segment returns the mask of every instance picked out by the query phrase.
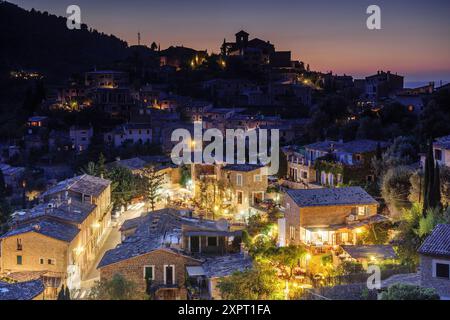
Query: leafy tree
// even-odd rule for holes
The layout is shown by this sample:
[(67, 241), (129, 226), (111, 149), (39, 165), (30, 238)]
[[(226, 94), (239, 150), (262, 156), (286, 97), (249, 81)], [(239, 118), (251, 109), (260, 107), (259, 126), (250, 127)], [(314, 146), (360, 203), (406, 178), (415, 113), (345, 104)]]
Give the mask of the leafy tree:
[(98, 174), (98, 170), (97, 166), (95, 162), (90, 161), (87, 165), (80, 170), (81, 173), (83, 174), (87, 174), (93, 176), (97, 176)]
[(450, 215), (449, 217), (450, 210), (442, 212), (440, 208), (431, 208), (427, 210), (426, 215), (421, 217), (419, 221), (419, 225), (416, 231), (417, 235), (422, 239), (429, 235), (438, 224), (445, 224), (450, 223)]
[(397, 252), (402, 263), (413, 267), (417, 265), (418, 261), (418, 256), (417, 251), (421, 244), (421, 240), (417, 233), (417, 229), (419, 226), (419, 222), (422, 217), (422, 205), (418, 203), (414, 203), (410, 209), (403, 209), (402, 219), (398, 227), (399, 232), (395, 239), (398, 244)]
[(398, 216), (403, 208), (408, 208), (412, 205), (409, 201), (409, 194), (411, 186), (410, 179), (412, 172), (408, 167), (400, 166), (389, 169), (383, 177), (382, 181), (381, 190), (382, 195), (387, 204), (391, 212), (394, 216)]
[(280, 299), (283, 297), (282, 292), (283, 285), (281, 281), (279, 281), (273, 268), (259, 264), (255, 264), (254, 268), (243, 271), (233, 273), (231, 276), (221, 279), (218, 284), (219, 289), (223, 298), (229, 300), (267, 300)]
[[(426, 139), (439, 137), (444, 136), (450, 134), (450, 129), (448, 124), (450, 123), (450, 92), (447, 90), (441, 90), (441, 91), (434, 93), (431, 100), (427, 103), (421, 115), (420, 120), (419, 129), (418, 133), (420, 134), (419, 138), (425, 137)], [(422, 140), (421, 142), (426, 142)]]
[(100, 152), (99, 157), (97, 164), (97, 174), (101, 177), (107, 176), (106, 175), (107, 171), (105, 165), (106, 160), (102, 152), (101, 154)]
[(410, 178), (410, 182), (411, 186), (409, 194), (409, 198), (408, 198), (411, 203), (422, 203), (423, 199), (423, 188), (424, 180), (423, 171), (421, 170), (417, 170), (412, 174)]
[(117, 205), (124, 205), (131, 201), (131, 199), (137, 195), (138, 191), (138, 184), (137, 182), (138, 178), (134, 176), (132, 172), (127, 168), (119, 166), (116, 166), (107, 172), (106, 178), (110, 179), (112, 181), (111, 192), (113, 201)]
[(284, 270), (290, 280), (293, 276), (293, 272), (295, 267), (300, 267), (301, 262), (306, 256), (307, 252), (305, 248), (302, 246), (291, 245), (286, 247), (273, 247), (265, 252), (264, 257), (268, 259), (273, 263), (277, 265), (280, 269)]
[(135, 283), (126, 279), (123, 275), (119, 274), (115, 274), (112, 279), (108, 280), (97, 281), (93, 287), (92, 287), (88, 297), (91, 300), (143, 300), (149, 298), (144, 294), (139, 292)]
[(150, 166), (143, 169), (143, 176), (145, 179), (145, 193), (147, 199), (150, 203), (152, 211), (155, 211), (155, 206), (160, 196), (160, 191), (164, 182), (164, 174), (158, 173), (154, 167)]
[(381, 159), (377, 156), (372, 159), (372, 166), (374, 169), (376, 177), (381, 177), (390, 169), (399, 166), (408, 165), (414, 163), (417, 159), (418, 149), (417, 144), (413, 137), (400, 136), (396, 138), (392, 144), (382, 155)]
[[(450, 170), (447, 166), (439, 167), (439, 179), (440, 191), (440, 195), (441, 199), (438, 201), (446, 208), (450, 202)], [(409, 200), (412, 202), (423, 202), (424, 184), (424, 178), (423, 173), (420, 169), (412, 175), (410, 180), (411, 186)], [(438, 186), (436, 184), (435, 188)], [(437, 192), (437, 190), (434, 191)]]
[(188, 182), (191, 178), (191, 174), (190, 171), (187, 166), (184, 165), (180, 168), (181, 172), (180, 185), (184, 187), (186, 187), (188, 183)]
[(385, 291), (381, 295), (381, 300), (439, 300), (440, 298), (435, 289), (429, 288), (425, 288), (417, 286), (398, 283), (391, 286)]
[(365, 244), (384, 244), (388, 242), (389, 238), (389, 232), (392, 228), (392, 224), (389, 222), (382, 222), (380, 223), (372, 224), (369, 228), (365, 229), (365, 230), (360, 236), (360, 237)]
[(344, 261), (338, 266), (337, 270), (337, 274), (342, 275), (346, 275), (363, 273), (364, 271), (364, 269), (361, 263), (349, 261)]
[(444, 207), (448, 207), (450, 203), (450, 168), (446, 166), (442, 166), (440, 171), (441, 191), (441, 195), (442, 199), (441, 200)]

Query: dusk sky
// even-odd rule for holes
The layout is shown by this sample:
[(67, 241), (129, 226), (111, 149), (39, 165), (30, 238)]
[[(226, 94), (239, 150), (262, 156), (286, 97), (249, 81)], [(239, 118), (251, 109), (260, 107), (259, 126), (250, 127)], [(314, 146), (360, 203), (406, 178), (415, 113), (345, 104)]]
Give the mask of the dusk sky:
[[(69, 4), (78, 4), (82, 11), (82, 22), (102, 32), (115, 35), (131, 44), (137, 44), (137, 32), (141, 32), (142, 42), (148, 45), (153, 41), (165, 48), (171, 45), (182, 45), (217, 53), (224, 38), (233, 41), (235, 32), (244, 29), (253, 37), (269, 40), (275, 45), (277, 50), (291, 50), (293, 59), (298, 59), (310, 64), (312, 70), (351, 74), (356, 77), (364, 76), (380, 70), (389, 70), (405, 75), (407, 81), (450, 80), (450, 0), (430, 0), (426, 1), (408, 0), (372, 1), (361, 0), (355, 1), (341, 0), (337, 1), (239, 0), (216, 1), (208, 0), (95, 0), (11, 0), (27, 10), (32, 8), (63, 16)], [(373, 31), (366, 28), (366, 9), (371, 3), (381, 6), (382, 30)]]

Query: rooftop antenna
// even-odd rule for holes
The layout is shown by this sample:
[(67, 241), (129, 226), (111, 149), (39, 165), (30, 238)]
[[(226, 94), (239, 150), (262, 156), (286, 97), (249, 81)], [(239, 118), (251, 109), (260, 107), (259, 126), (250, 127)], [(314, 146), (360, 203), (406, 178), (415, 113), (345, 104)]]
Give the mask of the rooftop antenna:
[(141, 39), (141, 35), (139, 31), (138, 33), (138, 46), (140, 46)]

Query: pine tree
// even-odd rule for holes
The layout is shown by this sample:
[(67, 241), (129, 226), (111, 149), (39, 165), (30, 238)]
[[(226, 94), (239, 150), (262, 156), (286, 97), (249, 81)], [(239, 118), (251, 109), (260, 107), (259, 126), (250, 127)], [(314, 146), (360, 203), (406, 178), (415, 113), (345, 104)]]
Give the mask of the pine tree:
[(100, 153), (97, 165), (97, 171), (99, 176), (103, 178), (105, 176), (106, 172), (105, 162), (106, 162), (105, 158), (103, 154), (104, 153)]
[(164, 175), (157, 172), (154, 167), (151, 166), (143, 169), (143, 175), (145, 179), (145, 190), (147, 199), (150, 203), (152, 211), (154, 211), (156, 203), (160, 195), (160, 191), (162, 187), (164, 180)]

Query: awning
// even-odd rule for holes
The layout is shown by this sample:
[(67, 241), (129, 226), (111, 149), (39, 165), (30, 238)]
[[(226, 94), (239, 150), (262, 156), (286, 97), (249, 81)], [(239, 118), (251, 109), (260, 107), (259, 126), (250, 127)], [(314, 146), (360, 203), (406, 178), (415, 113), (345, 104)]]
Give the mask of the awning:
[(205, 276), (206, 274), (202, 266), (187, 266), (186, 269), (188, 276), (192, 277), (201, 276)]
[(234, 236), (239, 236), (243, 233), (242, 232), (241, 230), (231, 231), (217, 231), (199, 230), (195, 230), (191, 231), (184, 231), (183, 234), (185, 236), (208, 236), (212, 237), (219, 236), (229, 237)]

